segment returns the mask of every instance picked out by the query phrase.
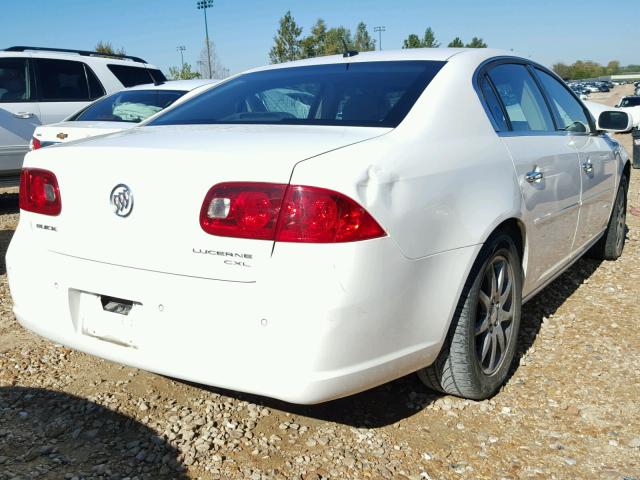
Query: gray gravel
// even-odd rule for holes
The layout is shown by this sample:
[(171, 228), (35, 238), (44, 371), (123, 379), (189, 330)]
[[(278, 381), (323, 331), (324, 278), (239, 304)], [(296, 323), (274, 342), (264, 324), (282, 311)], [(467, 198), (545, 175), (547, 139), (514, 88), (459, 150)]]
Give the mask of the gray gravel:
[[(584, 258), (525, 307), (517, 368), (503, 390), (489, 401), (474, 402), (428, 392), (413, 375), (353, 397), (314, 407), (298, 407), (270, 400), (181, 382), (91, 357), (41, 339), (20, 327), (13, 318), (4, 265), (0, 260), (0, 479), (152, 479), (187, 478), (306, 479), (383, 479), (503, 478), (640, 479), (640, 340), (637, 333), (640, 319), (640, 178), (635, 171), (631, 182), (628, 244), (620, 261), (600, 263)], [(0, 193), (0, 254), (1, 258), (17, 222), (17, 195)], [(613, 102), (623, 93), (618, 89), (602, 101)], [(619, 136), (629, 146), (629, 136)]]

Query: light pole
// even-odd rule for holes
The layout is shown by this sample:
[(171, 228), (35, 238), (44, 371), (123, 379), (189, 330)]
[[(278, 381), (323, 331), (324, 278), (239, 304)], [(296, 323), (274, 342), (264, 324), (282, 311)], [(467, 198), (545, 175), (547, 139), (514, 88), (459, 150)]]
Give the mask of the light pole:
[(379, 50), (382, 50), (382, 32), (384, 32), (386, 31), (385, 26), (377, 26), (375, 27), (374, 28), (374, 32), (378, 32), (379, 34)]
[(209, 40), (208, 29), (207, 15), (206, 13), (207, 9), (213, 7), (213, 0), (197, 0), (197, 9), (201, 9), (204, 11), (204, 15), (206, 38), (207, 55), (209, 78), (213, 77), (212, 76), (211, 61), (211, 56)]
[(186, 49), (186, 47), (184, 46), (178, 46), (176, 50), (180, 52), (181, 60), (181, 71), (184, 71), (184, 62), (183, 53)]

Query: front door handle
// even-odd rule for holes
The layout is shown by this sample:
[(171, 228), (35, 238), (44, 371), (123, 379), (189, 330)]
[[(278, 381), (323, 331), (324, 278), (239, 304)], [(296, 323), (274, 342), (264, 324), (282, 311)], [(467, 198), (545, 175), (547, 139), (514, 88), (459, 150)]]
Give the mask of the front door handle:
[(26, 119), (33, 118), (35, 115), (33, 113), (29, 112), (18, 112), (13, 114), (13, 116), (16, 118), (22, 119)]
[(537, 166), (531, 171), (526, 173), (525, 176), (526, 181), (530, 183), (538, 183), (542, 180), (544, 175), (543, 174)]
[(590, 158), (586, 158), (588, 159), (586, 161), (582, 163), (582, 167), (585, 173), (589, 175), (590, 174), (593, 172), (593, 164)]

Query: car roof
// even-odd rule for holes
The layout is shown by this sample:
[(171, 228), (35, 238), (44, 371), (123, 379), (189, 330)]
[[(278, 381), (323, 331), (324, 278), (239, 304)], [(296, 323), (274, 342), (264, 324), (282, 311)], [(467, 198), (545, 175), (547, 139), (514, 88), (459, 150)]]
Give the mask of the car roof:
[(31, 49), (26, 48), (24, 51), (9, 51), (0, 49), (0, 57), (23, 57), (50, 59), (73, 60), (84, 62), (88, 64), (93, 63), (107, 63), (117, 65), (130, 66), (157, 69), (153, 64), (136, 61), (129, 58), (123, 58), (95, 55), (83, 55), (73, 52), (55, 51)]
[(410, 60), (445, 61), (451, 60), (454, 56), (468, 56), (472, 55), (480, 62), (493, 57), (511, 56), (509, 57), (521, 58), (509, 51), (499, 49), (481, 48), (417, 48), (411, 49), (360, 52), (356, 55), (345, 57), (342, 55), (334, 55), (318, 57), (307, 59), (260, 67), (249, 70), (244, 73), (292, 67), (332, 64), (365, 62), (382, 61), (406, 61)]
[(188, 80), (176, 80), (168, 81), (156, 84), (151, 83), (147, 84), (138, 85), (124, 89), (125, 91), (132, 90), (172, 90), (189, 91), (205, 85), (213, 85), (222, 81), (219, 79), (192, 79)]

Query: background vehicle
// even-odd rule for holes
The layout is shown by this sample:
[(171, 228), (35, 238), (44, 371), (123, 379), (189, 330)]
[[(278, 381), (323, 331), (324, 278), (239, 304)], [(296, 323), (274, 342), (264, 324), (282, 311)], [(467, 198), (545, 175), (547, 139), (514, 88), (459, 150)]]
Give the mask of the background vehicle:
[(167, 80), (161, 71), (139, 58), (128, 56), (107, 57), (95, 52), (35, 47), (11, 47), (0, 51), (0, 185), (16, 184), (21, 165), (36, 126), (60, 121), (99, 97), (134, 85)]
[[(113, 360), (192, 381), (304, 403), (315, 403), (358, 392), (417, 370), (430, 388), (469, 398), (487, 398), (497, 391), (506, 379), (516, 350), (521, 306), (588, 250), (601, 258), (616, 259), (624, 247), (627, 180), (631, 166), (625, 150), (602, 131), (628, 130), (630, 117), (622, 111), (604, 111), (595, 123), (586, 108), (556, 75), (538, 64), (497, 50), (440, 48), (360, 53), (354, 57), (332, 56), (260, 68), (236, 77), (166, 111), (140, 128), (29, 153), (22, 173), (20, 223), (12, 239), (6, 263), (16, 318), (25, 326), (56, 342)], [(243, 361), (228, 362), (236, 353), (241, 336)]]
[(183, 101), (213, 85), (219, 82), (218, 80), (204, 80), (194, 79), (163, 82), (158, 84), (141, 85), (123, 90), (99, 99), (63, 121), (58, 123), (37, 127), (34, 133), (31, 145), (32, 150), (63, 142), (124, 130), (135, 126), (178, 101)]
[(640, 106), (640, 96), (624, 96), (626, 97), (622, 97), (618, 104), (617, 103), (616, 107), (631, 107)]

